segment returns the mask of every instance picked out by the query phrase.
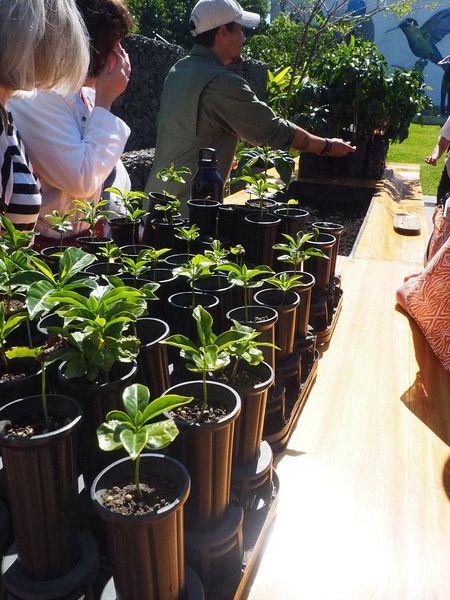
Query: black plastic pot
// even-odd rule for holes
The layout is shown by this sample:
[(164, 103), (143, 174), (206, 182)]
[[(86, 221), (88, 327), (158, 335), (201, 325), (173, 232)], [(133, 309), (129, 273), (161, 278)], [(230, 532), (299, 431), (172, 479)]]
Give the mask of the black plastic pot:
[(192, 199), (187, 202), (189, 210), (189, 221), (191, 225), (195, 224), (199, 227), (201, 235), (205, 237), (215, 237), (217, 228), (217, 216), (220, 203), (217, 201), (202, 199)]
[(242, 365), (242, 369), (248, 371), (250, 374), (258, 379), (258, 383), (252, 386), (240, 386), (233, 383), (231, 385), (237, 392), (241, 399), (241, 412), (235, 423), (235, 428), (233, 450), (233, 466), (241, 466), (248, 465), (258, 459), (263, 432), (268, 391), (274, 380), (274, 372), (268, 363), (263, 362), (253, 368), (247, 365)]
[(300, 296), (300, 302), (296, 309), (295, 328), (296, 336), (303, 339), (307, 337), (308, 333), (308, 328), (312, 289), (315, 283), (314, 277), (309, 273), (302, 271), (286, 271), (290, 277), (296, 275), (301, 276), (301, 281), (303, 285), (295, 288), (296, 293)]
[(318, 229), (320, 233), (324, 233), (329, 234), (335, 237), (336, 241), (332, 248), (332, 252), (330, 260), (330, 282), (332, 285), (335, 274), (337, 257), (339, 251), (340, 239), (344, 229), (344, 226), (340, 224), (328, 222), (316, 222), (312, 224), (312, 228)]
[(99, 248), (103, 246), (108, 242), (112, 242), (113, 241), (111, 237), (77, 237), (76, 240), (80, 245), (83, 250), (92, 254), (98, 255)]
[(121, 246), (122, 256), (126, 257), (131, 258), (135, 260), (140, 252), (151, 248), (151, 246), (147, 244), (139, 244), (138, 243), (134, 244)]
[(191, 253), (178, 253), (176, 254), (171, 254), (166, 257), (165, 262), (170, 268), (173, 268), (181, 266), (189, 262), (195, 255)]
[(102, 262), (98, 262), (88, 266), (85, 270), (85, 272), (95, 275), (99, 276), (104, 275), (118, 275), (122, 269), (122, 265), (119, 263)]
[[(152, 314), (155, 318), (159, 318), (163, 320), (167, 320), (169, 311), (168, 300), (170, 296), (178, 291), (181, 291), (179, 283), (185, 284), (184, 278), (179, 278), (175, 276), (170, 268), (157, 268), (147, 274), (148, 280), (159, 283), (159, 287), (156, 293), (158, 300), (152, 302)], [(186, 285), (183, 285), (183, 289), (186, 289)]]
[(156, 248), (176, 248), (179, 246), (179, 242), (175, 236), (175, 227), (180, 227), (184, 225), (184, 220), (181, 218), (174, 218), (171, 224), (157, 219), (152, 219), (148, 227), (144, 230), (143, 243), (151, 245)]
[(130, 222), (126, 217), (115, 217), (109, 219), (108, 223), (110, 227), (111, 238), (116, 245), (120, 247), (139, 243), (139, 223)]
[(41, 257), (51, 269), (53, 272), (57, 272), (60, 257), (61, 253), (70, 246), (63, 246), (62, 248), (58, 245), (50, 246), (42, 249), (40, 252)]
[(167, 346), (159, 343), (169, 335), (169, 327), (166, 322), (158, 319), (150, 318), (139, 318), (136, 323), (137, 335), (141, 342), (138, 358), (138, 380), (149, 387), (151, 399), (159, 397), (170, 385), (167, 351)]
[(249, 261), (256, 265), (266, 264), (272, 267), (274, 252), (272, 246), (276, 243), (278, 227), (281, 221), (280, 219), (270, 213), (261, 215), (258, 211), (258, 214), (247, 215), (244, 220), (246, 224), (247, 235), (246, 236), (246, 255)]
[[(170, 317), (168, 321), (171, 331), (175, 334), (182, 334), (192, 339), (196, 339), (197, 334), (196, 323), (192, 316), (192, 312), (195, 307), (192, 304), (192, 291), (175, 293), (168, 298), (169, 310)], [(214, 321), (218, 320), (219, 302), (217, 297), (209, 293), (195, 292), (195, 303), (204, 307), (212, 316)]]
[(222, 240), (230, 240), (231, 243), (236, 243), (236, 214), (235, 205), (229, 204), (224, 205), (220, 205), (218, 209), (217, 222), (217, 237)]
[(275, 327), (275, 343), (279, 349), (276, 353), (276, 367), (278, 367), (281, 361), (291, 355), (294, 349), (295, 331), (295, 319), (297, 307), (300, 301), (300, 297), (295, 291), (291, 290), (286, 292), (276, 289), (263, 289), (255, 293), (254, 298), (255, 304), (260, 304), (274, 308), (277, 312), (279, 317)]
[[(247, 315), (244, 307), (237, 307), (228, 312), (226, 316), (229, 321), (235, 320), (244, 325), (254, 328), (259, 332), (258, 341), (275, 344), (275, 326), (278, 319), (278, 314), (276, 310), (267, 306), (251, 305), (247, 307)], [(270, 347), (262, 347), (265, 363), (266, 361), (273, 370), (275, 367), (275, 349)]]
[(84, 418), (79, 431), (79, 438), (78, 453), (80, 470), (83, 475), (86, 487), (90, 486), (94, 478), (111, 460), (112, 453), (102, 452), (98, 449), (96, 431), (98, 426), (104, 422), (107, 413), (112, 410), (122, 410), (122, 394), (124, 389), (135, 381), (137, 374), (137, 363), (118, 363), (114, 373), (115, 378), (104, 384), (97, 384), (80, 378), (74, 379), (69, 379), (63, 374), (64, 364), (58, 368), (58, 383), (59, 389), (79, 399), (83, 412)]
[(233, 291), (234, 285), (228, 281), (227, 277), (219, 275), (212, 275), (212, 276), (200, 279), (195, 282), (194, 289), (197, 291), (211, 293), (219, 299), (220, 309), (217, 322), (215, 324), (215, 332), (223, 332), (228, 328), (226, 315), (228, 311), (232, 309), (233, 305)]
[(274, 211), (274, 215), (281, 219), (278, 229), (278, 236), (277, 241), (281, 240), (286, 241), (282, 237), (283, 233), (289, 235), (295, 239), (297, 232), (305, 230), (306, 222), (307, 218), (309, 215), (308, 211), (297, 208), (276, 208)]
[[(187, 529), (204, 530), (219, 526), (226, 516), (229, 505), (233, 444), (234, 424), (241, 410), (241, 402), (236, 390), (218, 382), (208, 381), (208, 403), (212, 406), (218, 406), (226, 409), (227, 415), (218, 421), (210, 423), (192, 424), (175, 417), (175, 422), (180, 432), (169, 448), (170, 454), (179, 460), (186, 466), (192, 481), (191, 493), (186, 506), (186, 525)], [(178, 394), (203, 398), (203, 381), (187, 381), (169, 388), (165, 394)]]
[[(22, 574), (34, 580), (47, 580), (59, 577), (69, 572), (76, 564), (80, 557), (77, 499), (78, 487), (75, 454), (75, 432), (81, 421), (81, 409), (77, 402), (71, 398), (57, 395), (48, 395), (49, 414), (69, 420), (68, 424), (53, 432), (26, 438), (0, 435), (0, 445), (7, 487), (19, 567)], [(42, 396), (33, 396), (8, 404), (0, 409), (0, 420), (15, 423), (32, 423), (35, 417), (42, 414)]]
[(142, 454), (141, 459), (141, 479), (144, 483), (155, 478), (169, 482), (174, 488), (176, 499), (170, 504), (154, 513), (136, 516), (127, 516), (112, 512), (103, 506), (101, 499), (103, 492), (117, 485), (122, 486), (134, 481), (134, 462), (127, 458), (115, 462), (100, 473), (92, 485), (91, 496), (97, 512), (105, 523), (108, 541), (108, 554), (113, 575), (117, 600), (180, 600), (184, 599), (185, 579), (183, 517), (183, 507), (189, 494), (190, 484), (189, 476), (184, 466), (172, 458), (159, 454)]
[[(0, 405), (2, 406), (9, 402), (22, 398), (40, 393), (41, 387), (41, 375), (40, 364), (35, 360), (31, 358), (16, 358), (8, 361), (9, 367), (9, 371), (14, 375), (25, 375), (10, 380), (5, 378), (0, 381)], [(2, 376), (6, 371), (1, 368), (0, 373)]]
[(320, 233), (317, 240), (312, 240), (308, 241), (308, 246), (321, 249), (328, 258), (317, 257), (313, 256), (308, 259), (304, 264), (304, 270), (314, 276), (315, 280), (314, 290), (328, 290), (331, 278), (331, 261), (333, 253), (333, 248), (336, 243), (336, 238), (332, 235), (325, 233)]

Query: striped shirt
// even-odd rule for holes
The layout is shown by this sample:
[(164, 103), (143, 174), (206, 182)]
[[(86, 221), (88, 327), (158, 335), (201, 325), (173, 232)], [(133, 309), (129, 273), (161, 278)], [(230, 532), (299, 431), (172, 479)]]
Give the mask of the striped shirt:
[(40, 184), (33, 172), (32, 166), (28, 159), (21, 139), (13, 123), (12, 116), (1, 107), (0, 114), (0, 213), (5, 215), (17, 229), (29, 231), (34, 229), (38, 216), (41, 204)]

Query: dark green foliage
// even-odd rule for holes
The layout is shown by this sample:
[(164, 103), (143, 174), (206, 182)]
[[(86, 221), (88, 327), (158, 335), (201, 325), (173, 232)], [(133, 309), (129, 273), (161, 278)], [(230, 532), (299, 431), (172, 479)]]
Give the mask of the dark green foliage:
[[(135, 18), (138, 33), (153, 38), (158, 34), (171, 43), (190, 49), (192, 45), (192, 38), (189, 32), (189, 20), (191, 12), (197, 0), (128, 0), (128, 5)], [(243, 0), (239, 3), (247, 10), (258, 12), (263, 21), (269, 12), (268, 0)]]

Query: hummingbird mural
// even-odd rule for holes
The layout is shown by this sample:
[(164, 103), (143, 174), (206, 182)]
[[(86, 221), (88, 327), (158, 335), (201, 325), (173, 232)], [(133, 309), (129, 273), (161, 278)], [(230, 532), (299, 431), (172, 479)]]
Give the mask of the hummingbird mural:
[(401, 21), (399, 25), (386, 31), (386, 33), (399, 29), (404, 33), (408, 44), (413, 54), (419, 59), (416, 64), (417, 70), (423, 70), (427, 60), (436, 64), (442, 59), (442, 55), (436, 45), (447, 35), (450, 33), (450, 9), (445, 9), (437, 12), (421, 26), (414, 18), (406, 18)]
[[(375, 35), (374, 24), (372, 18), (368, 18), (368, 19), (360, 21), (352, 32), (352, 34), (363, 39), (364, 40), (373, 42)], [(348, 1), (345, 13), (353, 17), (358, 18), (365, 17), (367, 10), (367, 8), (365, 0), (348, 0)]]

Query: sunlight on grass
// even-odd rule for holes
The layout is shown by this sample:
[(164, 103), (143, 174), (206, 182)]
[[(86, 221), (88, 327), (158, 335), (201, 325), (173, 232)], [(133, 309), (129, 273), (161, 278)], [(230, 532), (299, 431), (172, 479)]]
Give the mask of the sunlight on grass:
[(426, 195), (436, 195), (436, 191), (444, 164), (444, 157), (441, 158), (436, 167), (428, 166), (424, 161), (426, 156), (430, 155), (436, 143), (440, 129), (440, 125), (425, 125), (411, 124), (408, 139), (401, 144), (391, 144), (387, 157), (387, 161), (394, 162), (411, 163), (420, 165), (420, 176), (423, 193)]

